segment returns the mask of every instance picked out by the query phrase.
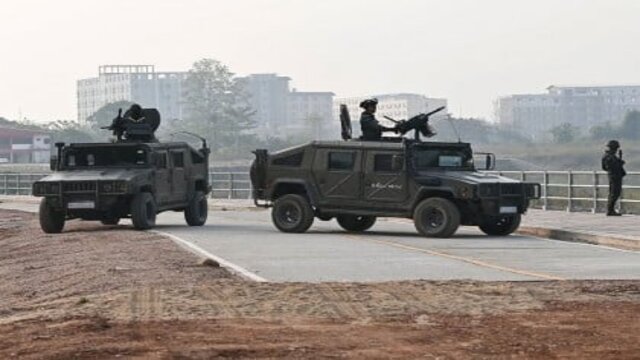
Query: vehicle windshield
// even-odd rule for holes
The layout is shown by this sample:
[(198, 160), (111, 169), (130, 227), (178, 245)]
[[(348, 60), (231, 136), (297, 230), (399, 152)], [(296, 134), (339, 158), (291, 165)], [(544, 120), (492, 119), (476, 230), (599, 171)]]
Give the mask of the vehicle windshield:
[(138, 147), (111, 147), (106, 146), (102, 147), (78, 148), (67, 149), (64, 154), (64, 168), (82, 168), (105, 167), (136, 167), (143, 166), (148, 164), (148, 154), (146, 149)]
[(451, 168), (467, 170), (473, 170), (474, 168), (473, 156), (468, 149), (454, 148), (447, 149), (445, 148), (439, 148), (431, 149), (427, 148), (421, 149), (419, 148), (415, 150), (414, 161), (416, 170), (423, 170), (437, 168)]

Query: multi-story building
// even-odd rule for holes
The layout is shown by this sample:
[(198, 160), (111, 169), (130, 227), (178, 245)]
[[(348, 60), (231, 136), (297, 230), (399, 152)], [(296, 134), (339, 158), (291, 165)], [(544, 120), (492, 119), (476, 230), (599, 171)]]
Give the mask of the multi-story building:
[(614, 124), (622, 122), (627, 112), (640, 109), (640, 86), (549, 86), (546, 94), (529, 94), (513, 95), (499, 98), (494, 104), (496, 119), (500, 125), (507, 126), (533, 137), (543, 136), (556, 126), (566, 123), (585, 129), (608, 122)]
[(290, 78), (273, 74), (252, 74), (241, 79), (244, 83), (249, 96), (249, 101), (255, 112), (254, 119), (257, 125), (256, 132), (262, 136), (285, 137), (305, 133), (318, 137), (332, 126), (332, 102), (334, 94), (330, 92), (300, 92), (295, 89), (291, 90), (289, 86)]
[(83, 122), (104, 105), (119, 101), (128, 101), (140, 103), (147, 107), (157, 107), (164, 119), (173, 119), (182, 118), (182, 83), (186, 76), (187, 72), (156, 72), (153, 65), (105, 65), (99, 67), (98, 77), (78, 80), (77, 85), (77, 97), (78, 121)]
[(50, 135), (43, 131), (5, 127), (0, 127), (0, 163), (45, 163), (49, 162), (50, 156), (51, 142)]
[[(381, 124), (390, 127), (394, 125), (390, 120), (385, 119), (386, 116), (396, 120), (406, 120), (421, 113), (426, 113), (442, 106), (447, 106), (447, 100), (440, 98), (429, 98), (423, 95), (407, 93), (401, 93), (397, 94), (387, 94), (357, 97), (336, 98), (334, 101), (333, 114), (335, 119), (339, 119), (339, 105), (344, 104), (348, 107), (354, 133), (354, 136), (360, 136), (359, 118), (363, 110), (358, 106), (363, 100), (374, 97), (378, 99), (378, 103), (376, 117)], [(433, 119), (440, 118), (446, 116), (446, 110), (435, 115)]]

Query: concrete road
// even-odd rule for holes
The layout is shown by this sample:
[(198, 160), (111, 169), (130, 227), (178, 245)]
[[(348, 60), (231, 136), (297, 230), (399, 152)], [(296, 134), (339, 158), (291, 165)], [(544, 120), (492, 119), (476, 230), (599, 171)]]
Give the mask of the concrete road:
[[(287, 234), (277, 231), (271, 223), (269, 211), (213, 211), (206, 226), (191, 228), (186, 226), (181, 213), (167, 213), (159, 215), (157, 230), (171, 235), (214, 255), (238, 270), (243, 271), (257, 279), (262, 278), (269, 281), (380, 281), (422, 279), (439, 280), (466, 279), (493, 281), (512, 280), (611, 279), (640, 279), (640, 253), (598, 246), (557, 241), (525, 236), (489, 237), (472, 228), (462, 227), (452, 239), (431, 239), (418, 236), (411, 222), (397, 219), (381, 219), (370, 231), (360, 234), (345, 233), (335, 221), (325, 222), (317, 220), (307, 234)], [(34, 211), (36, 205), (20, 205), (2, 204), (3, 207)], [(122, 226), (130, 226), (126, 220)]]

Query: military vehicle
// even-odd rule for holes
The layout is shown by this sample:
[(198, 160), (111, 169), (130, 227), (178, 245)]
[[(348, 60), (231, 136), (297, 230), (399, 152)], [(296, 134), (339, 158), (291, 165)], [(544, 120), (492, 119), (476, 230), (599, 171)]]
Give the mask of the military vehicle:
[[(420, 135), (427, 136), (435, 133), (428, 123), (429, 113), (398, 123), (401, 134), (414, 130), (416, 138), (397, 137), (374, 141), (351, 139), (351, 122), (346, 111), (341, 109), (343, 141), (316, 141), (270, 154), (265, 150), (256, 150), (251, 172), (254, 200), (257, 206), (272, 207), (272, 222), (281, 232), (304, 233), (312, 224), (315, 218), (325, 221), (335, 218), (340, 226), (349, 232), (362, 232), (371, 228), (379, 217), (412, 218), (419, 233), (428, 237), (451, 237), (461, 225), (477, 226), (487, 235), (506, 236), (517, 229), (531, 199), (540, 198), (540, 184), (526, 183), (478, 171), (470, 143), (460, 142), (429, 142), (421, 140)], [(492, 153), (480, 153), (483, 171), (492, 169), (496, 159)]]
[(197, 149), (184, 142), (161, 143), (156, 140), (154, 134), (159, 125), (160, 116), (156, 109), (139, 109), (137, 117), (128, 112), (122, 117), (121, 110), (113, 124), (105, 129), (113, 130), (118, 139), (112, 143), (56, 143), (57, 154), (52, 157), (51, 164), (52, 174), (34, 183), (32, 190), (35, 196), (42, 197), (39, 210), (39, 219), (42, 230), (47, 233), (58, 233), (62, 231), (66, 220), (77, 219), (101, 221), (104, 225), (117, 225), (122, 218), (131, 218), (134, 228), (141, 230), (155, 227), (156, 215), (164, 210), (183, 211), (186, 222), (191, 226), (202, 226), (207, 220), (207, 195), (210, 191), (208, 165), (209, 149), (204, 139), (201, 148)]

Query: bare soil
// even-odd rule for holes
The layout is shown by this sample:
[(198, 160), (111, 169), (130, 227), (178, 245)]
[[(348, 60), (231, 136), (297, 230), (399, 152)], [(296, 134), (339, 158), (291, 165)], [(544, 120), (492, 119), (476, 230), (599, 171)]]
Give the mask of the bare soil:
[(613, 358), (638, 358), (640, 353), (640, 281), (500, 282), (493, 283), (408, 281), (367, 284), (354, 283), (285, 284), (247, 282), (220, 268), (200, 265), (198, 258), (180, 248), (169, 240), (153, 233), (132, 231), (128, 226), (109, 227), (87, 222), (72, 221), (64, 234), (47, 236), (39, 230), (34, 214), (0, 210), (0, 358), (51, 359), (126, 357), (151, 359), (268, 358), (286, 357), (299, 358), (349, 357), (360, 358)]

